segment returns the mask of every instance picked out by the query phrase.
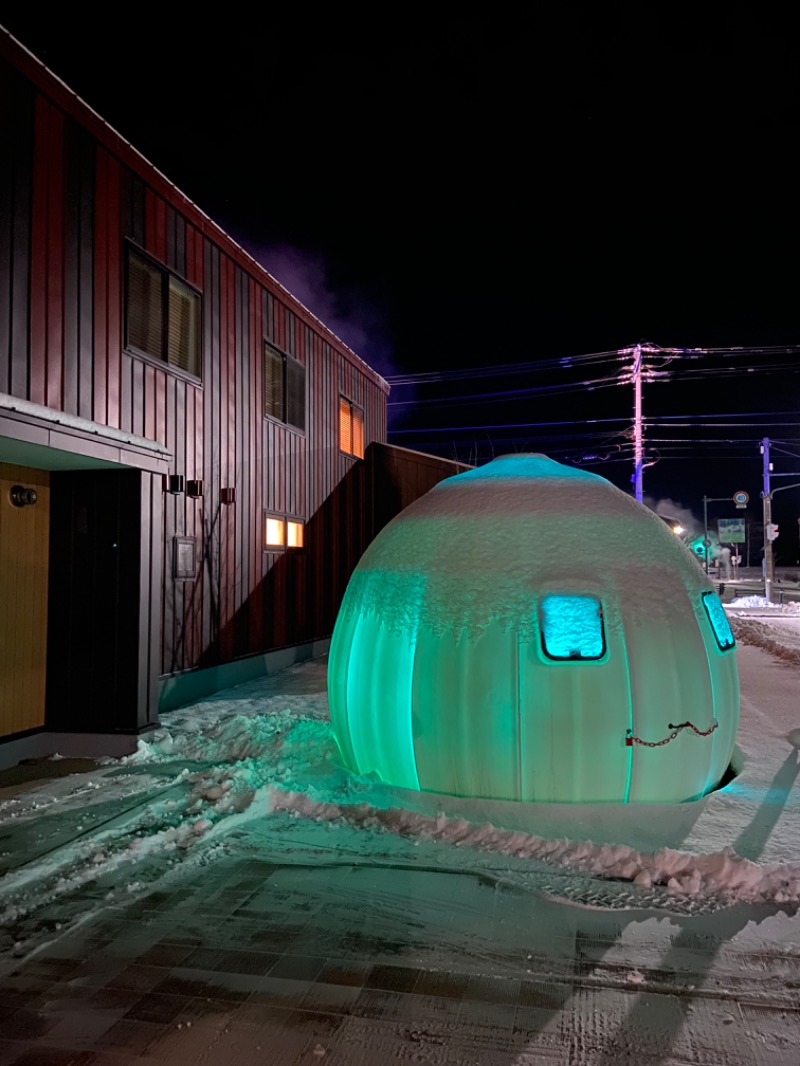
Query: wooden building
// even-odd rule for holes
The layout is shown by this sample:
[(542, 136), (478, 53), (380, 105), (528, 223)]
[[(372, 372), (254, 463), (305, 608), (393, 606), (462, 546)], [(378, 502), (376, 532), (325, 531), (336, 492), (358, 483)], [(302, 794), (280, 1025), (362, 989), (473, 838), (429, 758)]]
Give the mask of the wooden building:
[[(372, 534), (394, 507), (456, 470), (453, 464), (411, 454), (386, 460), (386, 383), (134, 149), (5, 31), (0, 28), (0, 762), (55, 751), (122, 751), (157, 721), (158, 710), (309, 654), (330, 635), (346, 580)], [(375, 455), (383, 473), (399, 463), (407, 472), (405, 489), (375, 495)]]

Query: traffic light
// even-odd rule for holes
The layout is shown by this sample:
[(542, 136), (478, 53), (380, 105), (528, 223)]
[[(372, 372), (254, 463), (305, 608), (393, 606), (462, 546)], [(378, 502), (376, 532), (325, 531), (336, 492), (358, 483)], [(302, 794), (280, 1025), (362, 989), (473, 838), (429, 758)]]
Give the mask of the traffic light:
[(774, 541), (778, 537), (779, 533), (779, 528), (777, 524), (773, 523), (767, 523), (766, 528), (766, 536), (768, 541)]

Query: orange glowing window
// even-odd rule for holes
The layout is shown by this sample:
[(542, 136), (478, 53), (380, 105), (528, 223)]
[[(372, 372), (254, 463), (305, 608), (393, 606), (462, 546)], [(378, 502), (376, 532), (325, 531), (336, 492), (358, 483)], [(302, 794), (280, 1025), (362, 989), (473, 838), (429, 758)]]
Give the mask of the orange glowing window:
[(303, 546), (303, 536), (304, 530), (302, 522), (287, 520), (287, 546), (291, 548), (299, 548)]
[(364, 458), (364, 414), (363, 410), (344, 397), (340, 395), (339, 414), (340, 438), (340, 449), (343, 453), (360, 458)]
[(285, 522), (282, 518), (266, 517), (266, 524), (265, 546), (268, 548), (284, 548), (286, 541)]
[(265, 536), (264, 551), (282, 551), (286, 549), (296, 549), (304, 547), (304, 522), (299, 519), (273, 515), (265, 515)]

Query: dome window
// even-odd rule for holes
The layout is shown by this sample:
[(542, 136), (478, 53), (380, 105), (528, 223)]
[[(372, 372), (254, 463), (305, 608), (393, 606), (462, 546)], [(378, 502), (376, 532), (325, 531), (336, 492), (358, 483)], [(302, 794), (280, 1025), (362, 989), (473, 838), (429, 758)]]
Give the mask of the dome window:
[(728, 620), (721, 602), (716, 593), (705, 591), (702, 595), (702, 601), (711, 625), (715, 638), (720, 650), (727, 651), (735, 646), (735, 639)]
[(602, 658), (605, 652), (605, 640), (601, 605), (595, 597), (576, 595), (548, 595), (541, 601), (541, 618), (542, 648), (547, 658), (560, 661), (595, 660)]

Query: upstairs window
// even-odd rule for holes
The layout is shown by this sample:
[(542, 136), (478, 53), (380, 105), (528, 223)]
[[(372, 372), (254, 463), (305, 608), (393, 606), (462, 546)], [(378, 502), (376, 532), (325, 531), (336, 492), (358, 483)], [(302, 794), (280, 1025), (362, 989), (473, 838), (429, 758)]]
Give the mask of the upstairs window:
[(126, 347), (160, 360), (195, 377), (201, 377), (201, 295), (159, 264), (132, 249), (128, 249), (126, 285)]
[(340, 450), (344, 453), (359, 458), (364, 458), (364, 414), (363, 410), (344, 397), (340, 396), (339, 414), (340, 434)]
[(717, 643), (720, 650), (727, 650), (735, 646), (735, 639), (727, 617), (721, 602), (716, 593), (705, 591), (702, 595), (702, 601), (711, 625)]
[(550, 659), (566, 661), (601, 659), (605, 652), (605, 642), (601, 604), (595, 597), (578, 595), (548, 595), (541, 601), (541, 625), (543, 653)]
[(264, 347), (264, 414), (300, 430), (305, 430), (305, 367), (294, 359), (275, 349), (265, 342)]

